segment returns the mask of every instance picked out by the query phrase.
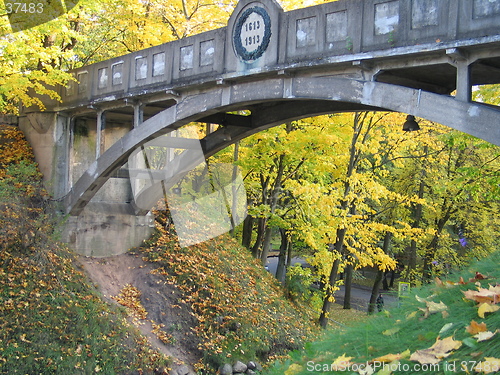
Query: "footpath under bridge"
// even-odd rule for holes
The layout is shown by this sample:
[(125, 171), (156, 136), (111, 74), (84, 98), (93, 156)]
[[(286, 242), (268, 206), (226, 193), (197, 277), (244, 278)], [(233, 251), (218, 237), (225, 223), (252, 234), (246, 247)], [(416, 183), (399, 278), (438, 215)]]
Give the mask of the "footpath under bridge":
[[(65, 210), (71, 215), (66, 232), (66, 239), (81, 253), (89, 255), (105, 255), (120, 253), (139, 243), (151, 232), (151, 217), (146, 213), (157, 197), (152, 189), (134, 195), (129, 176), (148, 172), (133, 170), (127, 162), (141, 147), (194, 121), (207, 123), (206, 136), (198, 142), (203, 157), (207, 157), (240, 139), (287, 121), (319, 114), (363, 110), (392, 110), (431, 120), (500, 145), (500, 108), (471, 101), (472, 86), (500, 83), (500, 0), (342, 0), (285, 13), (273, 0), (242, 0), (236, 7), (226, 27), (84, 67), (72, 72), (78, 82), (59, 90), (63, 103), (43, 99), (48, 109), (44, 112), (25, 110), (19, 122), (33, 147), (48, 185), (56, 197), (64, 197)], [(189, 139), (177, 139), (174, 149), (189, 149), (194, 147)], [(180, 155), (178, 162), (188, 164), (200, 160)], [(233, 113), (245, 109), (245, 116)]]

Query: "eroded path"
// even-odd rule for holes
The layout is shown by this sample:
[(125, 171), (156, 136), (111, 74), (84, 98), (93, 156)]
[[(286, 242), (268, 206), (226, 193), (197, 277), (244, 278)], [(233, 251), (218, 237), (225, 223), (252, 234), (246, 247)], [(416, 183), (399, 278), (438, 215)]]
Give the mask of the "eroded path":
[[(153, 264), (143, 260), (140, 254), (125, 253), (121, 255), (103, 258), (80, 257), (79, 260), (87, 274), (103, 295), (106, 301), (114, 304), (118, 303), (112, 297), (116, 297), (125, 286), (130, 285), (141, 291), (140, 302), (147, 312), (147, 319), (130, 319), (143, 335), (147, 337), (151, 344), (161, 352), (173, 359), (173, 370), (171, 374), (177, 373), (182, 375), (194, 373), (192, 366), (202, 357), (198, 347), (198, 341), (191, 329), (196, 323), (190, 308), (181, 301), (182, 294), (176, 286), (166, 282), (162, 276), (152, 273), (155, 268)], [(168, 343), (164, 343), (153, 331), (153, 324), (162, 325), (162, 329), (169, 338)]]

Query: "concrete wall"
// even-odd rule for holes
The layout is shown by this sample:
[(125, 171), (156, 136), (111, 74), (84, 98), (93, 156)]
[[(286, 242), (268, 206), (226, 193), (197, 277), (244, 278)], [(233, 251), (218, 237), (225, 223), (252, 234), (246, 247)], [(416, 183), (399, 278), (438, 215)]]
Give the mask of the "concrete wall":
[[(266, 70), (283, 69), (297, 63), (370, 52), (388, 50), (399, 47), (422, 45), (426, 48), (455, 40), (463, 40), (500, 34), (500, 0), (342, 0), (284, 13), (274, 1), (252, 1), (245, 0), (239, 3), (226, 27), (84, 67), (73, 72), (79, 83), (72, 83), (66, 88), (60, 88), (64, 103), (61, 107), (76, 107), (92, 101), (106, 101), (133, 96), (156, 87), (181, 87), (195, 81), (234, 77), (254, 73), (256, 69)], [(235, 17), (248, 6), (256, 4), (265, 8), (269, 14), (272, 22), (271, 42), (263, 56), (253, 64), (243, 63), (235, 54), (232, 41)]]
[(123, 209), (124, 205), (114, 205), (111, 203), (100, 202), (98, 203), (90, 203), (79, 216), (70, 216), (66, 224), (62, 239), (66, 242), (78, 253), (87, 256), (101, 257), (117, 255), (124, 253), (131, 248), (142, 245), (140, 244), (151, 235), (154, 227), (153, 218), (151, 214), (144, 216), (137, 216)]
[(48, 112), (43, 113), (31, 113), (25, 116), (19, 117), (19, 125), (33, 149), (36, 160), (43, 175), (45, 186), (55, 199), (61, 198), (69, 191), (69, 171), (68, 166), (70, 141), (69, 120), (64, 114), (59, 114)]

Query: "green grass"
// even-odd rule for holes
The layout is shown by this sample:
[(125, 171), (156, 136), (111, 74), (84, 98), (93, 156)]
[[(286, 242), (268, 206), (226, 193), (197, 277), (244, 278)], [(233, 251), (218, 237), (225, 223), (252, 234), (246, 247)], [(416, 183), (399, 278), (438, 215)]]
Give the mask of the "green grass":
[[(470, 373), (474, 362), (484, 361), (488, 357), (500, 358), (500, 335), (496, 334), (491, 340), (479, 342), (466, 331), (466, 327), (474, 320), (479, 323), (484, 322), (488, 330), (493, 332), (500, 327), (500, 312), (488, 314), (484, 319), (479, 317), (476, 302), (464, 299), (463, 290), (476, 290), (477, 286), (472, 282), (464, 285), (439, 285), (434, 283), (413, 291), (411, 296), (401, 302), (400, 307), (379, 314), (342, 331), (328, 330), (320, 340), (307, 344), (305, 350), (293, 352), (287, 361), (275, 363), (263, 374), (270, 375), (302, 375), (314, 373), (323, 373), (323, 365), (329, 365), (341, 356), (352, 357), (351, 363), (364, 364), (385, 355), (402, 353), (407, 350), (411, 353), (431, 347), (438, 338), (442, 339), (451, 336), (462, 343), (460, 348), (439, 362), (438, 366), (426, 371), (415, 361), (411, 361), (408, 357), (400, 360), (398, 366), (394, 367), (394, 374), (436, 374), (467, 373), (459, 367), (463, 361)], [(466, 281), (474, 277), (476, 270), (489, 277), (478, 282), (487, 289), (489, 284), (495, 285), (500, 279), (500, 253), (495, 253), (488, 258), (473, 264), (468, 268), (450, 276), (449, 280), (456, 283), (461, 275)], [(447, 306), (446, 313), (437, 312), (426, 317), (420, 308), (425, 308), (427, 303), (418, 301), (415, 295), (437, 303), (442, 302)], [(356, 374), (358, 372), (346, 371), (325, 371), (325, 373)], [(449, 327), (440, 334), (443, 327)], [(455, 364), (455, 373), (451, 370)]]
[(46, 251), (42, 258), (30, 256), (20, 256), (3, 251), (0, 259), (0, 374), (86, 374), (99, 372), (106, 374), (130, 374), (142, 367), (146, 373), (152, 373), (153, 368), (168, 364), (167, 360), (150, 348), (141, 336), (135, 333), (126, 321), (124, 313), (119, 309), (113, 308), (103, 302), (81, 272), (75, 269), (71, 252), (55, 246), (50, 250)]

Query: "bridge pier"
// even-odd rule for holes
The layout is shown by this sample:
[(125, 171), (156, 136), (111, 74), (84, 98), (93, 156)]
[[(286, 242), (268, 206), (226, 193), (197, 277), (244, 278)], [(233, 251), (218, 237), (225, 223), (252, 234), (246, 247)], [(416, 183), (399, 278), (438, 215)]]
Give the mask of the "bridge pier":
[(476, 59), (470, 59), (467, 53), (463, 51), (458, 48), (451, 48), (446, 50), (446, 54), (450, 57), (450, 61), (451, 65), (455, 66), (456, 70), (456, 93), (455, 97), (459, 100), (465, 102), (471, 102), (472, 98), (472, 63), (474, 63)]
[(101, 257), (123, 254), (131, 248), (142, 245), (140, 244), (151, 235), (154, 227), (154, 219), (151, 212), (144, 216), (136, 216), (134, 212), (130, 209), (130, 205), (116, 203), (96, 202), (90, 202), (79, 216), (69, 216), (63, 234), (63, 241), (67, 242), (77, 253), (88, 256)]
[[(56, 200), (62, 200), (77, 180), (102, 153), (131, 129), (132, 125), (125, 122), (106, 121), (106, 110), (96, 109), (76, 116), (70, 116), (60, 112), (36, 112), (28, 113), (20, 117), (19, 126), (34, 150), (35, 157), (43, 176), (45, 187)], [(132, 247), (138, 246), (151, 235), (154, 226), (152, 213), (137, 216), (131, 204), (126, 202), (132, 202), (130, 183), (128, 179), (110, 179), (78, 216), (69, 216), (64, 225), (62, 240), (78, 253), (87, 256), (106, 256), (122, 254)]]

